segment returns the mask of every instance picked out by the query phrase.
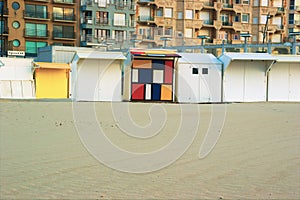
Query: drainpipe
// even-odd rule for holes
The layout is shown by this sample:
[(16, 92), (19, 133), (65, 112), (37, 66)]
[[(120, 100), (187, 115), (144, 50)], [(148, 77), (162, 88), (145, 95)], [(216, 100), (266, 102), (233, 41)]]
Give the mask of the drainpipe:
[(266, 86), (266, 100), (268, 103), (268, 93), (269, 79), (269, 73), (272, 67), (277, 61), (275, 60), (273, 60), (269, 67), (267, 69), (265, 73), (266, 79), (267, 79)]

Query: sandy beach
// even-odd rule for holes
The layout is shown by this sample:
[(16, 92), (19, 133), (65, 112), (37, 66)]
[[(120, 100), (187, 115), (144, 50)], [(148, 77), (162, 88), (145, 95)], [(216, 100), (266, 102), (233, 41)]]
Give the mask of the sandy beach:
[[(92, 104), (100, 126), (112, 143), (128, 151), (146, 153), (160, 149), (176, 136), (177, 131), (180, 127), (181, 111), (182, 106), (190, 106), (197, 107), (199, 111), (188, 114), (189, 119), (199, 119), (196, 136), (193, 140), (191, 145), (177, 161), (170, 165), (159, 170), (147, 173), (136, 174), (122, 172), (111, 168), (98, 161), (84, 146), (78, 134), (74, 117), (74, 108), (71, 101), (22, 101), (0, 100), (0, 199), (159, 199), (300, 199), (300, 103), (244, 103), (226, 104), (226, 116), (220, 137), (210, 154), (203, 159), (199, 159), (199, 150), (207, 132), (212, 115), (212, 107), (221, 105), (204, 104), (194, 105), (134, 103), (117, 103), (115, 104), (99, 102), (95, 103), (81, 102), (77, 104)], [(165, 120), (158, 134), (148, 139), (139, 139), (123, 134), (116, 118), (122, 120), (115, 109), (127, 105), (132, 120), (141, 127), (147, 126), (152, 117), (159, 119), (163, 110)], [(154, 105), (162, 109), (154, 109)], [(87, 117), (85, 123), (90, 122)], [(150, 116), (149, 109), (153, 110)]]

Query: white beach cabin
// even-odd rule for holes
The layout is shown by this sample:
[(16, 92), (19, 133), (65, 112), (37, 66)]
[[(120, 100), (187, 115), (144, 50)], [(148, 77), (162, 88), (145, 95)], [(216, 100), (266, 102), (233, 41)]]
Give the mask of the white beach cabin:
[(28, 99), (35, 98), (35, 93), (32, 66), (33, 59), (25, 58), (11, 58), (1, 57), (0, 60), (0, 98), (5, 98)]
[(218, 58), (223, 64), (224, 69), (223, 76), (223, 102), (262, 102), (267, 101), (267, 72), (271, 66), (275, 63), (276, 59), (272, 55), (265, 53), (225, 53)]
[(300, 102), (300, 56), (292, 55), (273, 55), (276, 59), (276, 63), (274, 63), (270, 69), (269, 73), (268, 84), (268, 101), (287, 101)]
[(118, 52), (100, 52), (91, 50), (90, 52), (77, 52), (73, 59), (71, 65), (71, 78), (72, 82), (71, 87), (71, 97), (73, 101), (122, 101), (121, 89), (122, 85), (122, 68), (125, 58), (122, 53)]
[(222, 89), (221, 91), (222, 77), (222, 64), (215, 56), (211, 54), (191, 53), (178, 53), (181, 57), (178, 62), (176, 73), (176, 95), (178, 103), (198, 103), (217, 102), (221, 102), (221, 97)]

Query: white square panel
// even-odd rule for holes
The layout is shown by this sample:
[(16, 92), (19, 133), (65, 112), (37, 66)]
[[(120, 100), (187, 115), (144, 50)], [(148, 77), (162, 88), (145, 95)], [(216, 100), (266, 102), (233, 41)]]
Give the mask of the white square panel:
[(146, 88), (145, 97), (146, 100), (151, 100), (151, 84), (146, 84)]
[(136, 82), (137, 84), (138, 80), (138, 69), (132, 69), (132, 82)]
[(162, 70), (153, 70), (153, 83), (163, 83), (164, 77), (164, 71)]

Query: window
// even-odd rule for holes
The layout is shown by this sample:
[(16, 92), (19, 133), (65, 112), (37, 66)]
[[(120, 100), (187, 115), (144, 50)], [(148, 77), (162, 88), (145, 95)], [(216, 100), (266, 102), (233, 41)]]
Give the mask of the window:
[(295, 1), (294, 0), (290, 0), (290, 10), (294, 10), (295, 8)]
[(256, 17), (254, 18), (253, 19), (253, 24), (258, 24), (258, 18)]
[(156, 12), (156, 16), (163, 16), (163, 8), (158, 8)]
[(125, 13), (114, 13), (114, 25), (117, 26), (125, 26), (126, 24), (126, 22), (125, 17), (126, 17)]
[(38, 51), (38, 48), (47, 46), (47, 43), (45, 42), (38, 42), (30, 41), (26, 41), (25, 43), (26, 49), (25, 51), (27, 56), (36, 56)]
[(20, 4), (18, 2), (14, 2), (12, 3), (12, 7), (14, 10), (18, 10), (20, 8)]
[(47, 19), (48, 17), (47, 10), (47, 6), (39, 5), (26, 4), (25, 7), (25, 17), (40, 18)]
[(185, 31), (185, 37), (190, 38), (192, 38), (193, 33), (192, 35), (192, 33), (193, 29), (191, 28), (186, 28)]
[(241, 4), (240, 3), (241, 0), (235, 0), (236, 5), (237, 4)]
[(56, 38), (65, 38), (74, 39), (75, 37), (74, 31), (74, 27), (72, 26), (62, 26), (54, 25), (53, 28), (53, 37)]
[(240, 18), (237, 14), (235, 17), (234, 15), (234, 21), (236, 22), (240, 22)]
[(47, 25), (45, 24), (38, 24), (30, 23), (26, 23), (25, 26), (25, 35), (28, 36), (46, 37), (47, 37)]
[(5, 21), (2, 21), (1, 19), (0, 24), (0, 33), (7, 33), (7, 30), (5, 30)]
[(74, 9), (70, 8), (66, 8), (54, 7), (53, 10), (53, 16), (55, 20), (68, 20), (73, 21), (75, 20), (74, 15)]
[(198, 69), (199, 68), (192, 68), (192, 74), (199, 74)]
[(289, 14), (289, 24), (294, 24), (294, 14)]
[(105, 41), (105, 40), (110, 38), (110, 30), (100, 29), (95, 29), (94, 32), (94, 37), (98, 39), (99, 41), (100, 42)]
[(13, 28), (18, 29), (20, 27), (20, 23), (18, 21), (14, 21), (12, 24)]
[(185, 11), (186, 15), (186, 17), (185, 15), (186, 19), (193, 19), (193, 10), (187, 10)]
[(99, 24), (108, 24), (109, 22), (109, 14), (108, 12), (98, 11), (96, 13), (96, 23)]
[(208, 74), (208, 68), (202, 68), (202, 74)]
[(14, 47), (19, 47), (20, 45), (20, 41), (16, 39), (15, 40), (14, 39), (12, 43)]
[(242, 4), (249, 4), (250, 2), (249, 1), (251, 0), (242, 0)]
[(115, 41), (117, 42), (121, 42), (125, 40), (126, 40), (126, 31), (122, 31), (116, 30), (117, 31), (113, 31)]
[(229, 22), (229, 15), (227, 14), (221, 14), (221, 16), (220, 17), (222, 22)]
[(242, 14), (242, 22), (247, 23), (249, 22), (249, 14)]
[(261, 6), (268, 6), (268, 0), (261, 0)]
[(173, 30), (172, 28), (165, 28), (164, 35), (172, 36)]
[(177, 15), (178, 17), (178, 19), (183, 19), (183, 14), (180, 10)]
[(98, 7), (106, 7), (107, 1), (108, 0), (98, 0)]
[(173, 9), (171, 8), (165, 8), (165, 17), (170, 18), (174, 17), (173, 16)]

